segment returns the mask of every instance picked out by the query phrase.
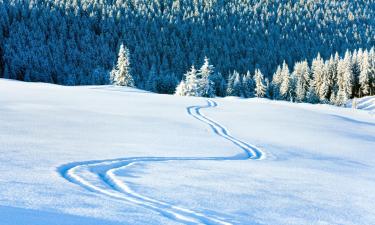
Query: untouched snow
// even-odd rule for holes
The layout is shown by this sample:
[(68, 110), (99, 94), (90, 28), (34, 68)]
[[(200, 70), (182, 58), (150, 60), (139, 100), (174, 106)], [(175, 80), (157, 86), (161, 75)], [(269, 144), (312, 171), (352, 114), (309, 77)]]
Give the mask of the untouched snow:
[(17, 82), (0, 79), (0, 225), (97, 224), (187, 224), (191, 223), (220, 224), (372, 224), (375, 220), (375, 117), (366, 111), (322, 105), (297, 104), (259, 99), (243, 99), (229, 98), (208, 100), (203, 98), (194, 98), (152, 94), (135, 89), (107, 86), (65, 87), (47, 84)]
[[(365, 96), (367, 97), (357, 98), (353, 100), (348, 101), (346, 107), (350, 108), (354, 108), (358, 109), (365, 110), (369, 111), (371, 114), (375, 114), (375, 96)], [(354, 107), (353, 105), (354, 102)]]

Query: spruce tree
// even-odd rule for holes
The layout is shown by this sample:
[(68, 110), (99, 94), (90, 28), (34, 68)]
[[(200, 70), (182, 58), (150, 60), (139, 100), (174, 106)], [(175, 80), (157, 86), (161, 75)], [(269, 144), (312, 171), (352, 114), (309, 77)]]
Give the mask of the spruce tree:
[(292, 83), (291, 76), (288, 65), (287, 65), (285, 61), (284, 61), (281, 72), (282, 81), (280, 87), (280, 95), (281, 99), (286, 100), (292, 100)]
[(313, 80), (312, 84), (315, 89), (315, 93), (318, 95), (319, 99), (324, 99), (324, 93), (322, 93), (320, 92), (325, 90), (324, 86), (322, 89), (322, 85), (324, 85), (324, 62), (319, 53), (317, 57), (318, 58), (313, 59), (311, 69)]
[(266, 88), (264, 79), (263, 75), (259, 69), (258, 68), (255, 72), (254, 78), (255, 82), (255, 96), (259, 98), (261, 98), (265, 97), (266, 93)]
[(365, 96), (369, 94), (370, 92), (370, 67), (369, 56), (367, 51), (366, 50), (363, 54), (361, 64), (359, 79), (359, 86), (360, 84), (359, 93), (359, 97)]
[(340, 106), (344, 105), (347, 101), (347, 100), (351, 98), (352, 90), (352, 76), (353, 78), (352, 71), (352, 65), (351, 56), (348, 50), (345, 54), (345, 55), (344, 59), (340, 60), (338, 64), (337, 71), (338, 71), (337, 75), (338, 91), (336, 97), (336, 104)]
[(281, 99), (280, 94), (280, 88), (282, 81), (282, 70), (280, 66), (278, 66), (275, 73), (274, 74), (272, 78), (271, 87), (272, 85), (272, 98), (276, 100)]
[(128, 49), (122, 44), (121, 43), (120, 49), (118, 55), (117, 63), (115, 67), (111, 72), (111, 77), (112, 81), (115, 85), (124, 86), (135, 87), (135, 84), (133, 78), (131, 74), (130, 62), (129, 53)]
[(307, 61), (302, 61), (304, 62), (298, 62), (295, 64), (293, 73), (296, 80), (296, 91), (295, 89), (296, 95), (296, 99), (298, 102), (302, 102), (306, 100), (306, 96), (309, 88), (310, 76), (310, 70)]
[(200, 96), (198, 91), (198, 87), (199, 83), (197, 75), (197, 71), (194, 66), (195, 65), (192, 65), (189, 71), (184, 75), (185, 77), (185, 81), (186, 95), (189, 96)]
[(204, 59), (204, 63), (198, 72), (198, 88), (199, 96), (206, 97), (214, 97), (215, 95), (214, 83), (213, 82), (211, 79), (211, 77), (214, 72), (214, 68), (211, 64), (210, 66), (209, 60), (206, 56)]
[(255, 83), (253, 77), (249, 71), (248, 70), (246, 74), (243, 78), (243, 87), (244, 97), (249, 98), (251, 98), (255, 96)]

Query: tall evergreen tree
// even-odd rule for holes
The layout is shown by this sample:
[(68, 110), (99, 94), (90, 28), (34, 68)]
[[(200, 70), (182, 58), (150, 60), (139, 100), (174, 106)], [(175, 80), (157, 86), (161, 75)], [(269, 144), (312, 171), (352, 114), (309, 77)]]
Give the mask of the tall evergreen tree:
[(200, 93), (199, 95), (203, 97), (214, 97), (215, 95), (214, 83), (213, 82), (211, 79), (214, 72), (214, 68), (213, 65), (210, 65), (209, 60), (206, 56), (204, 59), (204, 63), (198, 72), (198, 79), (199, 77), (198, 84), (198, 92)]
[(326, 86), (326, 84), (324, 82), (325, 71), (325, 67), (324, 62), (319, 53), (317, 57), (312, 62), (311, 71), (312, 69), (313, 80), (312, 84), (315, 89), (315, 93), (318, 95), (319, 99), (324, 99), (325, 97), (325, 93), (322, 93), (322, 91), (324, 92), (326, 90), (325, 87), (321, 87), (324, 85)]
[(359, 97), (361, 97), (369, 94), (370, 92), (370, 76), (371, 72), (370, 71), (370, 67), (369, 56), (367, 51), (366, 50), (363, 54), (363, 58), (362, 58), (360, 67), (359, 84), (360, 85), (359, 92)]
[(341, 106), (345, 104), (346, 104), (347, 100), (350, 99), (352, 92), (352, 79), (353, 75), (352, 64), (351, 56), (349, 51), (346, 51), (344, 59), (340, 60), (337, 68), (338, 72), (337, 76), (338, 90), (336, 98), (336, 104)]
[(273, 99), (281, 99), (280, 94), (280, 87), (283, 80), (282, 74), (282, 70), (280, 66), (278, 66), (275, 73), (274, 74), (272, 78), (271, 87), (272, 85), (272, 93)]
[(253, 77), (249, 71), (248, 70), (246, 74), (243, 78), (243, 88), (244, 96), (247, 98), (251, 98), (255, 96), (255, 83)]
[(129, 54), (129, 53), (128, 49), (122, 44), (121, 43), (120, 49), (118, 54), (118, 58), (117, 63), (115, 67), (112, 71), (111, 74), (112, 82), (117, 85), (122, 86), (136, 87), (131, 73)]
[(288, 65), (287, 65), (285, 61), (284, 61), (281, 72), (282, 81), (280, 87), (280, 95), (283, 100), (293, 100), (292, 97), (292, 83), (291, 76)]
[(256, 86), (255, 89), (255, 96), (259, 98), (261, 98), (265, 97), (266, 93), (266, 87), (263, 75), (259, 69), (258, 68), (255, 72), (254, 78)]
[(297, 62), (294, 67), (294, 76), (296, 80), (296, 91), (295, 89), (296, 95), (296, 99), (298, 102), (302, 102), (306, 100), (306, 96), (309, 88), (310, 76), (310, 70), (307, 61), (302, 61), (304, 62)]

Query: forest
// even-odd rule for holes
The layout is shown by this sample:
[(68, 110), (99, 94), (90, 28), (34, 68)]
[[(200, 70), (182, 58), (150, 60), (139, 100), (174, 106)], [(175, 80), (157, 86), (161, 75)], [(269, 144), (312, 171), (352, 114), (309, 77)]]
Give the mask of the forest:
[[(271, 78), (284, 70), (282, 64), (289, 65), (288, 69), (296, 66), (303, 67), (298, 62), (305, 60), (310, 67), (315, 57), (327, 59), (337, 52), (337, 57), (344, 58), (346, 50), (369, 49), (375, 45), (375, 22), (372, 18), (375, 13), (375, 3), (371, 0), (345, 1), (310, 0), (290, 0), (274, 1), (236, 0), (232, 1), (218, 0), (87, 0), (0, 0), (0, 77), (29, 81), (36, 81), (70, 85), (106, 84), (111, 82), (111, 71), (116, 65), (120, 45), (124, 44), (129, 50), (129, 61), (133, 82), (136, 87), (150, 90), (161, 93), (174, 93), (176, 87), (193, 65), (198, 67), (202, 65), (206, 56), (215, 67), (216, 79), (224, 79), (216, 94), (249, 96), (253, 94), (245, 93), (239, 94), (227, 87), (236, 80), (246, 80), (244, 74), (261, 74), (267, 79), (263, 82), (275, 83), (278, 78)], [(365, 94), (359, 92), (357, 87), (350, 93), (350, 97)], [(283, 94), (278, 98), (297, 99), (292, 96), (287, 97)], [(323, 99), (330, 97), (331, 89)]]

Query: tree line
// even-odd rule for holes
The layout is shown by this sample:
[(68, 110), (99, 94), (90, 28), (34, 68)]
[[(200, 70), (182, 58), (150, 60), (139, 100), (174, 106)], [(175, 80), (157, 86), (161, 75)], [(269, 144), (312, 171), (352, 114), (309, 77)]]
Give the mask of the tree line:
[[(242, 75), (236, 70), (229, 74), (227, 79), (212, 65), (206, 56), (202, 65), (198, 70), (193, 64), (189, 70), (184, 74), (183, 78), (174, 90), (174, 84), (168, 88), (173, 88), (170, 92), (182, 96), (214, 97), (217, 96), (236, 96), (246, 98), (258, 97), (297, 102), (320, 103), (332, 104), (340, 106), (344, 105), (350, 99), (356, 97), (361, 97), (375, 94), (375, 50), (373, 46), (370, 50), (362, 49), (351, 51), (347, 50), (341, 58), (338, 53), (324, 60), (319, 54), (312, 61), (311, 66), (306, 60), (295, 63), (293, 70), (291, 70), (285, 61), (277, 67), (276, 71), (273, 75), (271, 81), (257, 68), (253, 74), (248, 71)], [(110, 76), (113, 83), (119, 85), (135, 87), (131, 72), (129, 61), (129, 53), (126, 47), (121, 45), (116, 66), (112, 71)], [(147, 82), (147, 88), (152, 91), (156, 91), (158, 87), (158, 78), (156, 74), (151, 73)], [(172, 83), (177, 83), (174, 77)]]

